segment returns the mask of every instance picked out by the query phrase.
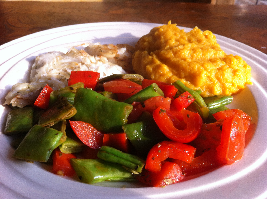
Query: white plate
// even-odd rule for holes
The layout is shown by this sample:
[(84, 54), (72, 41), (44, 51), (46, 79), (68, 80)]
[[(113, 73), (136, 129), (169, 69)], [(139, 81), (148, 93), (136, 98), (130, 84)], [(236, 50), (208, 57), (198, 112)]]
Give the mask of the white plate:
[[(266, 131), (267, 127), (267, 113), (265, 105), (267, 102), (267, 82), (265, 81), (267, 74), (265, 66), (267, 66), (267, 56), (264, 54), (250, 47), (231, 39), (216, 35), (218, 42), (227, 53), (241, 56), (252, 68), (254, 86), (250, 86), (235, 97), (232, 107), (240, 108), (252, 116), (257, 127), (255, 135), (245, 150), (244, 158), (240, 161), (230, 166), (225, 166), (200, 177), (163, 188), (145, 188), (134, 184), (118, 183), (105, 183), (104, 186), (116, 186), (114, 187), (105, 187), (87, 184), (57, 176), (51, 173), (39, 164), (33, 164), (15, 160), (11, 157), (14, 151), (10, 146), (10, 142), (9, 137), (0, 133), (0, 198), (108, 198), (199, 198), (264, 198), (267, 194), (267, 172), (264, 171), (267, 166), (267, 135)], [(134, 45), (137, 40), (143, 35), (148, 33), (150, 29), (161, 24), (141, 23), (116, 22), (112, 23), (98, 23), (84, 24), (62, 27), (48, 30), (29, 35), (15, 40), (0, 46), (0, 93), (1, 105), (4, 101), (4, 97), (13, 84), (23, 81), (28, 76), (27, 71), (35, 58), (39, 53), (55, 50), (65, 50), (69, 47), (86, 42), (92, 42), (111, 43), (115, 44), (120, 43), (126, 43)], [(0, 106), (1, 124), (2, 128), (5, 121), (5, 116), (7, 111), (5, 107)], [(181, 27), (187, 31), (191, 29)]]

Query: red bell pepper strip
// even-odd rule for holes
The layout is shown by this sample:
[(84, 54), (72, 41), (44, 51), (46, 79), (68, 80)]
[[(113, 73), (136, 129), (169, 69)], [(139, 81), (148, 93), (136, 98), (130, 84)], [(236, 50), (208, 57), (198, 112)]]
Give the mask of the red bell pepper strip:
[(109, 146), (117, 149), (127, 153), (129, 152), (129, 140), (127, 138), (126, 133), (122, 132), (124, 133), (108, 134), (104, 134), (103, 141), (103, 146)]
[(100, 148), (102, 146), (103, 142), (103, 134), (92, 126), (91, 124), (81, 121), (69, 121), (70, 123), (70, 125), (74, 132), (77, 136), (83, 143), (91, 148), (96, 149)]
[(193, 146), (197, 149), (196, 152), (196, 156), (203, 154), (203, 152), (207, 151), (211, 149), (215, 150), (218, 146), (220, 143), (222, 130), (222, 121), (217, 121), (217, 122), (205, 124), (202, 125), (201, 131), (197, 138), (190, 143)]
[(212, 149), (210, 150), (205, 152), (201, 155), (193, 159), (191, 163), (187, 163), (183, 161), (179, 160), (175, 160), (173, 159), (172, 161), (178, 164), (180, 167), (182, 171), (182, 172), (185, 176), (198, 175), (199, 175), (217, 168), (221, 165), (218, 160), (217, 158), (217, 154), (216, 149)]
[(213, 114), (213, 117), (217, 120), (222, 120), (227, 118), (232, 117), (235, 115), (237, 115), (243, 119), (244, 130), (247, 131), (250, 125), (252, 118), (247, 114), (241, 110), (239, 109), (230, 109), (222, 111), (221, 111)]
[(134, 102), (132, 103), (133, 109), (129, 115), (127, 119), (128, 119), (128, 123), (127, 121), (128, 124), (136, 122), (137, 120), (142, 114), (144, 110), (144, 108), (141, 102)]
[(185, 178), (180, 168), (176, 163), (167, 161), (162, 164), (162, 168), (160, 172), (153, 172), (143, 169), (142, 173), (141, 174), (137, 176), (137, 180), (146, 185), (156, 187), (163, 187), (168, 185), (177, 183)]
[(81, 82), (84, 83), (84, 87), (87, 88), (92, 88), (94, 90), (97, 83), (99, 79), (100, 75), (100, 73), (92, 71), (71, 71), (70, 77), (68, 81), (68, 86)]
[(152, 172), (158, 172), (161, 170), (161, 166), (162, 162), (166, 160), (168, 158), (178, 159), (189, 163), (193, 160), (196, 149), (193, 147), (189, 145), (173, 141), (162, 141), (152, 147), (147, 156), (146, 161), (145, 169), (146, 169)]
[(42, 109), (47, 109), (49, 105), (50, 93), (54, 90), (48, 85), (46, 85), (42, 90), (36, 100), (34, 104), (34, 106), (38, 107)]
[(53, 161), (52, 172), (58, 175), (67, 176), (72, 177), (75, 173), (75, 172), (71, 165), (70, 160), (70, 159), (75, 158), (76, 158), (76, 156), (72, 154), (67, 154), (63, 153), (58, 149), (56, 149), (53, 153), (53, 158), (52, 156)]
[(150, 112), (152, 114), (154, 110), (158, 108), (159, 107), (166, 108), (164, 109), (169, 110), (171, 105), (171, 98), (160, 96), (155, 96), (157, 97), (152, 97), (144, 101), (144, 110)]
[(154, 80), (144, 79), (142, 82), (142, 87), (143, 89), (152, 84), (152, 83), (156, 83), (163, 92), (165, 97), (169, 97), (169, 98), (173, 99), (176, 94), (178, 90), (174, 85), (171, 85), (160, 81)]
[(197, 113), (190, 111), (184, 109), (184, 110), (179, 111), (179, 113), (182, 117), (183, 118), (183, 122), (187, 125), (185, 129), (178, 129), (174, 124), (170, 116), (171, 112), (167, 113), (167, 110), (161, 107), (159, 107), (153, 112), (153, 117), (158, 126), (165, 136), (174, 141), (180, 142), (183, 143), (187, 143), (192, 141), (199, 135), (201, 128), (203, 122), (201, 116)]
[(238, 109), (228, 109), (230, 110), (221, 111), (214, 114), (213, 115), (215, 119), (219, 120), (223, 120), (221, 139), (221, 141), (218, 147), (217, 148), (218, 158), (222, 164), (232, 164), (242, 158), (246, 142), (246, 133), (249, 128), (251, 119), (252, 118), (242, 111)]
[(108, 91), (114, 93), (124, 93), (133, 95), (142, 90), (142, 86), (132, 81), (125, 79), (120, 79), (118, 80), (114, 80), (106, 82), (103, 85), (105, 91)]
[(177, 110), (178, 111), (182, 111), (180, 110), (185, 109), (191, 104), (195, 101), (194, 97), (187, 91), (183, 93), (175, 99), (174, 99), (172, 103), (173, 103), (173, 104)]
[(227, 164), (231, 164), (241, 159), (242, 158), (245, 146), (245, 135), (246, 131), (244, 129), (243, 125), (242, 118), (236, 115), (232, 117), (226, 118), (223, 123), (222, 130), (221, 141), (218, 147), (217, 148), (218, 159), (219, 159), (221, 163)]

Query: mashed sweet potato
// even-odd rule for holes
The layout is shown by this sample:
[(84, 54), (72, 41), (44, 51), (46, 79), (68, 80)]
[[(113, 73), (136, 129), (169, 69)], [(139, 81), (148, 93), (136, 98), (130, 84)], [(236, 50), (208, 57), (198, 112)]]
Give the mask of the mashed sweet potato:
[(192, 89), (201, 90), (204, 97), (218, 95), (230, 95), (237, 92), (248, 84), (252, 84), (251, 79), (251, 68), (240, 56), (228, 55), (221, 49), (219, 44), (217, 43), (215, 35), (209, 31), (202, 32), (199, 28), (196, 27), (188, 33), (180, 29), (175, 24), (167, 23), (169, 24), (151, 29), (150, 33), (140, 38), (135, 47), (136, 49), (132, 61), (135, 72), (144, 76), (145, 78), (159, 80), (168, 83), (172, 83), (179, 79), (187, 86)]

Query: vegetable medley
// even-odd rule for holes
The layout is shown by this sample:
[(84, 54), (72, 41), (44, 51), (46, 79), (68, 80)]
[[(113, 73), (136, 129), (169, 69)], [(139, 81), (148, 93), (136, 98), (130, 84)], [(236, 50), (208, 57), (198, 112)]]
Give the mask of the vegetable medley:
[(245, 135), (250, 125), (251, 117), (239, 109), (229, 109), (225, 106), (233, 101), (233, 96), (222, 97), (202, 98), (199, 91), (189, 89), (178, 80), (173, 85), (153, 80), (145, 79), (141, 76), (136, 74), (117, 74), (99, 79), (99, 73), (90, 71), (72, 71), (67, 87), (54, 91), (47, 84), (43, 89), (33, 105), (22, 108), (13, 108), (8, 115), (4, 133), (8, 135), (22, 134), (23, 138), (15, 150), (14, 157), (25, 161), (52, 162), (52, 172), (64, 176), (77, 176), (83, 182), (91, 184), (104, 181), (138, 181), (148, 186), (161, 187), (179, 182), (190, 176), (202, 174), (224, 165), (232, 164), (242, 158), (246, 139)]

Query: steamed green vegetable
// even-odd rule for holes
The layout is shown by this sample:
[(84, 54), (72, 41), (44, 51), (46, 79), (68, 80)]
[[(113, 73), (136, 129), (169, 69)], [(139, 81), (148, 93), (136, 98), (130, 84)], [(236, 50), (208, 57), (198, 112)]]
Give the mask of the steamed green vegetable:
[(59, 141), (62, 136), (63, 133), (54, 129), (40, 126), (41, 125), (34, 125), (30, 130), (15, 151), (14, 156), (15, 158), (24, 160), (29, 161), (47, 162), (52, 152), (58, 145)]
[(75, 171), (81, 181), (85, 183), (92, 184), (101, 182), (106, 181), (133, 181), (134, 179), (132, 173), (123, 168), (121, 165), (109, 162), (104, 161), (99, 159), (71, 159), (71, 164)]
[(28, 132), (31, 128), (33, 125), (33, 115), (34, 111), (33, 107), (23, 107), (25, 108), (14, 109), (9, 112), (7, 116), (7, 119), (4, 131), (4, 134), (16, 134), (22, 132)]
[(127, 119), (133, 108), (132, 105), (123, 102), (119, 102), (108, 98), (90, 89), (81, 88), (77, 90), (74, 105), (77, 111), (76, 115), (74, 115), (73, 120), (82, 121), (86, 122), (90, 124), (100, 131), (107, 133), (112, 132), (110, 133), (122, 132), (122, 125), (127, 124)]

